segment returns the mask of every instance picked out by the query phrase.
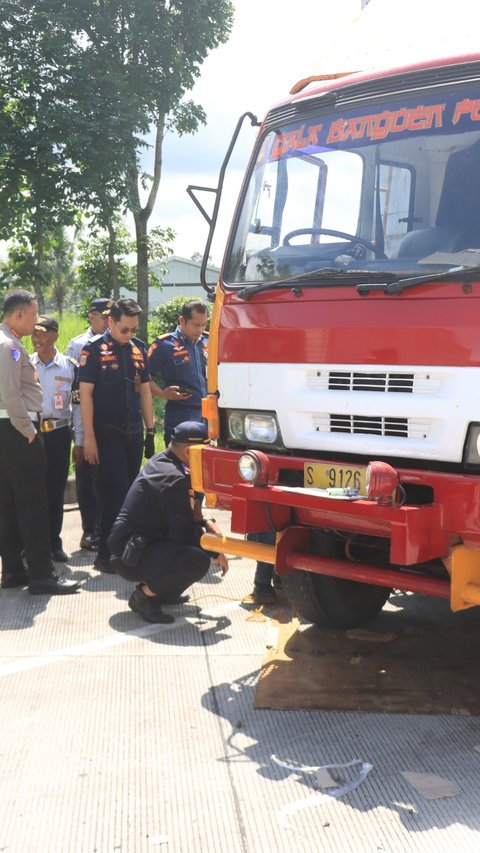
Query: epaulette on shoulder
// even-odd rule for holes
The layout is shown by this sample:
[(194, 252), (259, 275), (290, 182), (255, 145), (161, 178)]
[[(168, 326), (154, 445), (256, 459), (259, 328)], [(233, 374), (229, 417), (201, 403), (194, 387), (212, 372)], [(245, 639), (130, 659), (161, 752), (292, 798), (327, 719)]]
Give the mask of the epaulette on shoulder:
[(79, 365), (79, 362), (74, 358), (72, 356), (66, 355), (66, 357), (67, 361), (68, 361), (76, 367), (80, 366)]
[(157, 335), (155, 339), (159, 341), (168, 339), (169, 338), (173, 335), (173, 332), (169, 332), (162, 335)]
[(137, 346), (140, 345), (145, 348), (145, 344), (143, 340), (135, 336), (131, 338), (131, 341), (137, 345)]

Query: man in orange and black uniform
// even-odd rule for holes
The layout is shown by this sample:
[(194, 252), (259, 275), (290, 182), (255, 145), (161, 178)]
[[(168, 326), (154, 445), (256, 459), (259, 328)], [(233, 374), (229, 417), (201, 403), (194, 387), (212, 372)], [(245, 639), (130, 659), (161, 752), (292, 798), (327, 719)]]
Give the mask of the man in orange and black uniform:
[[(82, 534), (80, 542), (80, 548), (94, 551), (98, 549), (97, 521), (98, 509), (97, 478), (97, 470), (98, 466), (89, 464), (84, 457), (83, 446), (76, 442), (73, 451), (73, 460), (75, 468), (75, 477), (77, 498), (82, 522)], [(79, 335), (71, 339), (67, 347), (66, 355), (74, 359), (78, 364), (82, 349), (89, 343), (106, 332), (108, 325), (108, 319), (113, 300), (106, 297), (95, 297), (90, 303), (87, 315), (90, 324), (88, 328)]]
[[(165, 447), (169, 444), (174, 427), (189, 420), (203, 422), (202, 413), (202, 398), (207, 395), (206, 367), (207, 363), (208, 334), (205, 330), (209, 318), (207, 306), (200, 300), (193, 299), (185, 302), (178, 317), (179, 324), (173, 332), (155, 338), (148, 352), (148, 365), (152, 378), (151, 387), (153, 396), (166, 400), (164, 427), (164, 435)], [(164, 387), (161, 387), (152, 379), (159, 375)]]
[(110, 308), (109, 327), (105, 334), (83, 347), (79, 361), (80, 398), (84, 433), (84, 455), (87, 462), (99, 465), (100, 531), (98, 553), (94, 566), (100, 571), (111, 573), (107, 539), (128, 490), (140, 469), (144, 447), (144, 424), (146, 428), (145, 455), (148, 459), (154, 452), (154, 419), (146, 350), (143, 342), (134, 336), (137, 330), (141, 308), (132, 299), (121, 299)]

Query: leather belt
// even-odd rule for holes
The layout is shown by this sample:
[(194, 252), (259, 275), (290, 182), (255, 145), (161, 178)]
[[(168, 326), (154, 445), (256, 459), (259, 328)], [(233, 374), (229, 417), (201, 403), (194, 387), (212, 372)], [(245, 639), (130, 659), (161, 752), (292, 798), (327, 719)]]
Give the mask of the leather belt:
[(41, 419), (39, 428), (41, 432), (48, 433), (60, 428), (68, 426), (70, 422), (69, 419), (61, 419), (45, 418)]
[[(33, 422), (37, 422), (39, 418), (39, 413), (35, 412), (28, 411), (27, 413), (30, 418)], [(10, 419), (10, 416), (7, 410), (0, 409), (0, 419)]]

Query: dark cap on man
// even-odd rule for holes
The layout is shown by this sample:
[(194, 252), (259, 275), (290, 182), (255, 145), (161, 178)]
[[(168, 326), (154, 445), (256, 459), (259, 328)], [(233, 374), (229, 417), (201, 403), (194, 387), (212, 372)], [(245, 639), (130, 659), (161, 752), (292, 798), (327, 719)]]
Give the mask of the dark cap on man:
[(59, 327), (58, 322), (54, 317), (46, 316), (39, 316), (34, 328), (38, 331), (48, 332), (51, 331), (58, 332)]
[(186, 421), (177, 425), (173, 430), (171, 436), (172, 441), (181, 443), (190, 444), (202, 443), (208, 440), (208, 431), (206, 426), (202, 423), (194, 421)]
[(92, 300), (89, 307), (88, 311), (95, 311), (101, 314), (106, 315), (110, 314), (110, 310), (113, 303), (113, 299), (103, 297), (99, 297)]

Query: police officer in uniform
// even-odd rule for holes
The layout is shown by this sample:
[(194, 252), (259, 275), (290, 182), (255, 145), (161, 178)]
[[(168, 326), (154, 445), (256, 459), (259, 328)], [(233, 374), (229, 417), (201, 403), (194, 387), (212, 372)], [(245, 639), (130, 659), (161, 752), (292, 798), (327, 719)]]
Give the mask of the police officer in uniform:
[(207, 358), (208, 334), (204, 331), (208, 321), (208, 310), (206, 304), (199, 300), (189, 300), (183, 305), (178, 319), (179, 323), (174, 332), (155, 338), (149, 350), (149, 369), (152, 377), (159, 376), (164, 384), (162, 389), (153, 380), (151, 386), (153, 396), (166, 400), (164, 431), (165, 445), (168, 446), (174, 427), (183, 421), (192, 420), (202, 422), (201, 400), (207, 393), (206, 368)]
[(154, 452), (154, 419), (146, 350), (142, 341), (135, 337), (141, 308), (131, 299), (121, 299), (110, 308), (109, 327), (105, 334), (85, 346), (81, 352), (79, 363), (80, 396), (84, 437), (84, 456), (90, 464), (99, 464), (100, 536), (98, 552), (94, 565), (99, 571), (110, 572), (107, 539), (128, 490), (140, 468), (144, 446), (143, 424), (146, 428), (145, 454), (148, 459)]
[[(80, 542), (80, 548), (91, 550), (98, 550), (97, 520), (98, 510), (97, 479), (98, 465), (92, 465), (85, 460), (82, 445), (75, 443), (73, 450), (73, 460), (75, 469), (76, 492), (82, 523), (82, 536)], [(65, 353), (79, 363), (80, 354), (84, 346), (99, 336), (104, 334), (108, 326), (108, 319), (113, 300), (105, 297), (98, 297), (91, 301), (87, 314), (90, 325), (86, 331), (70, 340)]]
[[(3, 321), (0, 325), (0, 553), (2, 557), (2, 587), (16, 587), (28, 584), (29, 591), (34, 594), (70, 594), (78, 589), (79, 583), (57, 577), (51, 560), (46, 477), (46, 458), (42, 440), (37, 431), (39, 413), (43, 407), (42, 391), (27, 353), (21, 342), (23, 336), (32, 334), (37, 318), (38, 306), (34, 295), (24, 290), (17, 290), (7, 295), (4, 300)], [(27, 574), (21, 558), (24, 550), (29, 572)]]
[(184, 590), (207, 573), (212, 555), (224, 574), (229, 569), (226, 555), (213, 555), (200, 547), (200, 536), (205, 531), (221, 537), (221, 532), (214, 519), (202, 517), (201, 513), (196, 514), (189, 476), (186, 472), (190, 446), (207, 440), (206, 426), (197, 422), (186, 422), (174, 427), (171, 442), (167, 450), (154, 456), (144, 467), (131, 487), (109, 537), (110, 564), (118, 574), (127, 579), (140, 582), (129, 601), (129, 606), (147, 622), (174, 622), (174, 617), (162, 611), (162, 604), (179, 604), (189, 599), (181, 594)]
[(63, 549), (61, 534), (63, 523), (64, 494), (69, 470), (71, 438), (70, 426), (73, 418), (75, 446), (83, 449), (83, 433), (79, 401), (78, 378), (78, 363), (71, 358), (59, 352), (55, 346), (58, 336), (58, 322), (54, 317), (40, 316), (32, 334), (32, 342), (36, 352), (29, 357), (36, 371), (43, 393), (43, 405), (40, 422), (47, 459), (47, 482), (50, 525), (51, 553), (54, 560), (65, 563), (69, 558)]

